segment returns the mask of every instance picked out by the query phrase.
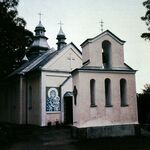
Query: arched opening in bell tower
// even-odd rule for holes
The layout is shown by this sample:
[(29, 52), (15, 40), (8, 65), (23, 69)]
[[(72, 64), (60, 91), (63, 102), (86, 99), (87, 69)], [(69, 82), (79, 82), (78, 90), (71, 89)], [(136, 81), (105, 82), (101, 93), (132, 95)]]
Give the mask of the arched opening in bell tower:
[(102, 59), (104, 68), (111, 68), (111, 43), (108, 41), (106, 40), (102, 42)]

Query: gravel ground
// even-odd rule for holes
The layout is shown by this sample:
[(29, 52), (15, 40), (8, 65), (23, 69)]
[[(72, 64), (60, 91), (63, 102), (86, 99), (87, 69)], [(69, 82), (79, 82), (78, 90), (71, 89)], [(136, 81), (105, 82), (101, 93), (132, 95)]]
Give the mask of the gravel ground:
[(0, 150), (115, 150), (150, 150), (150, 133), (144, 130), (142, 130), (142, 135), (137, 137), (133, 137), (113, 138), (104, 138), (92, 140), (85, 140), (79, 141), (76, 139), (71, 138), (71, 134), (70, 133), (71, 131), (69, 127), (52, 127), (50, 128), (46, 127), (42, 128), (38, 127), (27, 127), (29, 128), (24, 127), (18, 128), (13, 129), (13, 133), (16, 133), (10, 136), (9, 139), (2, 143), (2, 145), (0, 148)]

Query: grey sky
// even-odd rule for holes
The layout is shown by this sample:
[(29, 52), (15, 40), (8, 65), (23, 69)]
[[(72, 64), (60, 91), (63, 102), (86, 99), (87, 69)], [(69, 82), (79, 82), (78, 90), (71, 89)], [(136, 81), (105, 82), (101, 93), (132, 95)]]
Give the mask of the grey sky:
[(38, 13), (40, 12), (43, 14), (42, 19), (42, 23), (45, 27), (47, 31), (46, 36), (50, 39), (48, 40), (50, 47), (56, 47), (56, 38), (59, 28), (58, 22), (61, 20), (64, 24), (63, 29), (66, 35), (68, 43), (72, 41), (80, 50), (80, 44), (88, 38), (92, 38), (100, 33), (100, 24), (98, 23), (102, 18), (104, 22), (104, 30), (108, 29), (120, 38), (126, 41), (124, 48), (125, 54), (125, 62), (130, 66), (138, 71), (136, 75), (137, 92), (141, 92), (142, 87), (146, 83), (150, 83), (150, 66), (149, 68), (150, 60), (150, 42), (146, 42), (144, 39), (140, 38), (142, 32), (146, 31), (145, 23), (139, 17), (143, 16), (146, 10), (142, 5), (143, 0), (20, 0), (18, 9), (19, 11), (19, 15), (23, 17), (27, 22), (27, 29), (34, 31), (35, 26), (38, 24), (39, 18)]

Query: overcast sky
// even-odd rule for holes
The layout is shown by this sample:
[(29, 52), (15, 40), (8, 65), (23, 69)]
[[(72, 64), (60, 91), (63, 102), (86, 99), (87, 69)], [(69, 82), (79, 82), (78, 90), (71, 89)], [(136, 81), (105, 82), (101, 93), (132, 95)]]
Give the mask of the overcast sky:
[(66, 42), (68, 43), (73, 42), (81, 51), (80, 44), (88, 38), (92, 38), (101, 33), (100, 22), (102, 18), (104, 22), (104, 30), (108, 29), (121, 39), (126, 41), (124, 48), (125, 58), (125, 62), (130, 66), (138, 71), (136, 74), (136, 80), (137, 92), (141, 92), (145, 83), (150, 83), (150, 42), (145, 41), (144, 39), (140, 38), (141, 33), (147, 31), (145, 23), (139, 18), (144, 15), (146, 11), (142, 4), (143, 0), (20, 0), (18, 9), (20, 18), (21, 16), (26, 20), (27, 24), (27, 29), (34, 31), (35, 27), (39, 23), (39, 18), (38, 14), (40, 11), (43, 15), (42, 18), (42, 23), (46, 29), (46, 35), (49, 39), (48, 42), (50, 46), (56, 48), (56, 37), (59, 30), (58, 22), (61, 20), (64, 24), (62, 27), (67, 39)]

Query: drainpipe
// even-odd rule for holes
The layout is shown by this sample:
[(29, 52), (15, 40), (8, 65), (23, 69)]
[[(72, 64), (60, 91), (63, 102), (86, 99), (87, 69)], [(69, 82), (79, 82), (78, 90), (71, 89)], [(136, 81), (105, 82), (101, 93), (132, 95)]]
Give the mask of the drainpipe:
[(63, 119), (64, 114), (64, 110), (63, 105), (64, 101), (63, 103), (64, 99), (62, 93), (62, 83), (59, 87), (59, 91), (60, 99), (61, 102), (60, 103), (61, 107), (60, 105), (61, 112), (60, 110), (60, 122), (63, 123), (64, 121), (64, 117)]
[(23, 95), (23, 75), (21, 75), (20, 78), (20, 99), (19, 97), (20, 101), (19, 106), (20, 106), (19, 109), (20, 107), (19, 112), (20, 110), (19, 115), (19, 123), (22, 124), (23, 123), (22, 119), (22, 116), (23, 112), (22, 114), (23, 109), (22, 109)]
[(26, 75), (26, 88), (25, 101), (25, 122), (27, 126), (28, 123), (28, 77)]

